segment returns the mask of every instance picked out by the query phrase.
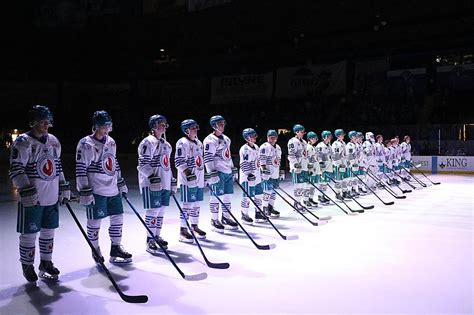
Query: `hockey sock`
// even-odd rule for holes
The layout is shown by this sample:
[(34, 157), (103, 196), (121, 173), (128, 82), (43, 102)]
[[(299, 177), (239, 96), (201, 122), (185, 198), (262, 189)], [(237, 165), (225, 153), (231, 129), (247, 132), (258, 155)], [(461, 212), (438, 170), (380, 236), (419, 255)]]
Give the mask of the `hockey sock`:
[(192, 208), (190, 214), (190, 221), (192, 225), (197, 225), (199, 222), (200, 209), (199, 202), (195, 202), (194, 204), (193, 202)]
[(190, 214), (192, 210), (192, 205), (193, 204), (185, 202), (187, 203), (183, 203), (182, 212), (180, 212), (180, 220), (181, 228), (187, 228), (186, 221), (190, 216)]
[(213, 195), (210, 198), (210, 204), (209, 204), (211, 215), (212, 220), (216, 220), (218, 219), (219, 209), (219, 202), (217, 198)]
[(34, 263), (35, 255), (35, 245), (37, 234), (38, 233), (33, 233), (29, 234), (21, 234), (19, 238), (19, 245), (20, 261), (22, 264), (31, 265)]
[(54, 243), (54, 238), (55, 230), (53, 229), (48, 229), (42, 228), (40, 232), (39, 240), (40, 256), (41, 260), (51, 261), (52, 259), (52, 255)]
[(99, 245), (99, 232), (101, 223), (101, 219), (95, 219), (97, 220), (89, 219), (87, 221), (87, 231), (88, 237), (91, 242), (96, 249)]
[[(145, 221), (146, 225), (152, 232), (156, 230), (157, 222), (157, 221), (156, 217), (158, 212), (158, 208), (154, 208), (150, 209), (146, 209), (145, 216)], [(150, 235), (149, 231), (148, 233), (147, 231), (147, 237), (152, 238), (154, 237), (154, 235)]]
[(116, 215), (111, 215), (110, 218), (110, 225), (108, 230), (110, 239), (112, 243), (112, 245), (120, 245), (122, 236), (123, 218), (123, 214), (120, 214)]
[(224, 217), (229, 218), (229, 216), (228, 212), (232, 211), (231, 210), (231, 194), (224, 194), (223, 198), (224, 206), (222, 210), (222, 213)]
[(158, 209), (156, 220), (156, 227), (154, 231), (155, 232), (155, 236), (160, 236), (161, 231), (162, 227), (165, 210), (168, 207), (163, 206), (159, 208)]
[(242, 213), (245, 213), (243, 214), (248, 215), (249, 209), (250, 201), (248, 197), (243, 197), (241, 203), (241, 209)]

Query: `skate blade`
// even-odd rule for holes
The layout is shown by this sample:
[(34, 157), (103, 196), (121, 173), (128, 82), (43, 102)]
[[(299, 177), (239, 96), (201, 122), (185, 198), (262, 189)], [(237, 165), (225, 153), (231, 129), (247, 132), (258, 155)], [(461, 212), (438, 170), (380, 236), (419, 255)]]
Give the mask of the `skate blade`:
[(252, 226), (254, 222), (247, 222), (242, 220), (242, 223), (247, 225)]
[(206, 239), (206, 235), (201, 235), (203, 236), (196, 234), (195, 233), (196, 238), (202, 240)]
[(191, 244), (195, 242), (193, 241), (195, 240), (191, 239), (180, 238), (179, 241), (183, 243)]
[(59, 279), (58, 275), (53, 275), (43, 271), (39, 271), (38, 276), (39, 277), (45, 280), (56, 281)]
[(212, 228), (212, 231), (222, 234), (224, 233), (224, 229), (222, 229)]
[(126, 258), (128, 259), (117, 257), (110, 257), (109, 262), (113, 264), (121, 265), (124, 264), (128, 264), (132, 262), (132, 258)]
[(238, 227), (237, 226), (235, 227), (228, 225), (226, 225), (225, 228), (225, 230), (238, 230)]

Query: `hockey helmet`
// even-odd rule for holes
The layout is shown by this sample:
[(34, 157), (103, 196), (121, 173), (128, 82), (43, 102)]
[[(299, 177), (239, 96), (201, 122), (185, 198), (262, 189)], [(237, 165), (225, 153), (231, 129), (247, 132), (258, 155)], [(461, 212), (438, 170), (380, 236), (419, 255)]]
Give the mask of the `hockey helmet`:
[(35, 105), (30, 109), (29, 114), (29, 120), (30, 127), (32, 127), (41, 121), (45, 120), (48, 121), (50, 127), (54, 126), (53, 125), (53, 115), (52, 113), (47, 106), (39, 105)]
[(254, 129), (250, 128), (245, 128), (242, 132), (242, 134), (243, 138), (247, 141), (249, 137), (255, 136), (256, 138), (257, 134), (256, 131)]
[(188, 129), (193, 128), (197, 128), (199, 131), (199, 126), (195, 120), (191, 119), (187, 119), (181, 122), (181, 129), (184, 134), (188, 135), (189, 132)]

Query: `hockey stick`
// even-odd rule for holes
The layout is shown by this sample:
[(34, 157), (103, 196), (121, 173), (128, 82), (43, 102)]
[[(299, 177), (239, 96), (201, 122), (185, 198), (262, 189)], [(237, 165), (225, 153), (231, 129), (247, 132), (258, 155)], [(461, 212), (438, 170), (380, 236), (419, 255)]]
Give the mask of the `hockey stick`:
[(359, 179), (359, 181), (363, 183), (366, 188), (370, 190), (383, 204), (388, 205), (393, 205), (394, 203), (394, 201), (386, 202), (381, 199), (375, 192), (375, 191), (370, 188), (357, 174), (353, 174)]
[(293, 235), (287, 236), (282, 234), (271, 221), (269, 218), (260, 208), (253, 199), (244, 188), (236, 179), (235, 182), (249, 199), (251, 200), (255, 207), (266, 220), (280, 236), (282, 239), (287, 240), (294, 240), (298, 239), (298, 235)]
[[(349, 211), (354, 212), (360, 213), (364, 213), (364, 212), (363, 208), (362, 210), (357, 209), (357, 210), (352, 209), (345, 201), (343, 197), (341, 198), (343, 199), (339, 199), (347, 208)], [(328, 183), (327, 185), (337, 196), (337, 193), (333, 187)], [(332, 178), (329, 179), (336, 183), (336, 181)], [(313, 184), (308, 181), (308, 182), (314, 186)]]
[(263, 245), (257, 244), (254, 240), (244, 228), (232, 213), (227, 207), (220, 197), (214, 192), (209, 184), (207, 184), (207, 186), (212, 194), (214, 195), (219, 202), (226, 210), (229, 214), (251, 241), (259, 250), (269, 250), (275, 248), (276, 246), (275, 244)]
[(312, 221), (308, 218), (300, 211), (295, 207), (287, 200), (277, 191), (273, 188), (272, 188), (275, 193), (289, 205), (298, 213), (302, 216), (310, 223), (314, 226), (318, 226), (323, 225), (327, 223), (327, 221), (323, 221), (315, 222)]
[[(412, 185), (407, 181), (393, 169), (388, 167), (388, 165), (384, 163), (385, 167), (392, 172), (397, 176), (401, 178), (402, 180), (402, 182), (406, 182), (412, 189), (416, 189), (416, 187)], [(421, 183), (419, 184), (425, 187), (426, 187), (426, 184), (423, 183), (422, 185)], [(406, 170), (405, 167), (404, 169)], [(403, 166), (402, 167), (403, 169)]]
[[(360, 203), (352, 196), (350, 196), (351, 199), (359, 205), (362, 209), (369, 210), (374, 208), (374, 205), (366, 206), (365, 206)], [(349, 208), (349, 207), (346, 203), (346, 205), (349, 209), (349, 210), (354, 211), (361, 211), (359, 210), (353, 210)], [(337, 182), (334, 179), (330, 178), (335, 184)], [(340, 200), (344, 203), (345, 203), (344, 200)], [(352, 171), (351, 172), (352, 174)], [(329, 187), (329, 184), (328, 185)]]
[[(168, 259), (176, 269), (182, 277), (184, 279), (190, 281), (195, 281), (202, 280), (207, 278), (207, 273), (203, 273), (191, 275), (186, 275), (177, 265), (166, 249), (160, 242), (156, 241), (156, 237), (154, 237), (155, 241), (155, 245), (156, 243), (166, 255)], [(122, 195), (122, 196), (139, 219), (148, 232), (149, 234), (154, 236), (154, 234), (146, 224), (145, 222), (136, 209), (125, 194)]]
[[(323, 217), (319, 217), (316, 215), (305, 206), (299, 202), (294, 198), (287, 192), (280, 187), (276, 187), (281, 191), (287, 196), (294, 202), (298, 204), (302, 207), (310, 214), (317, 219), (321, 221), (327, 221), (333, 218), (330, 216)], [(290, 204), (293, 208), (295, 208), (294, 206)], [(275, 190), (274, 187), (273, 189)], [(275, 192), (277, 193), (276, 190)]]
[[(324, 191), (320, 189), (315, 185), (308, 181), (309, 180), (304, 179), (304, 180), (312, 185), (328, 199), (334, 204), (341, 210), (348, 215), (355, 215), (359, 212), (349, 212), (345, 211), (342, 207), (327, 195)], [(330, 186), (329, 184), (326, 186)], [(332, 190), (332, 187), (331, 188)]]
[(436, 185), (438, 185), (442, 183), (440, 182), (434, 182), (427, 176), (418, 168), (419, 166), (420, 168), (421, 164), (418, 164), (418, 166), (415, 165), (411, 162), (409, 163), (418, 171), (433, 184)]
[(204, 252), (196, 236), (195, 235), (194, 231), (190, 225), (186, 216), (186, 214), (183, 210), (181, 206), (173, 193), (172, 195), (171, 195), (175, 202), (180, 212), (184, 217), (186, 224), (192, 235), (208, 267), (216, 269), (226, 269), (230, 267), (229, 263), (214, 263), (209, 261), (204, 253)]
[[(397, 195), (394, 191), (374, 174), (368, 170), (367, 173), (375, 182), (381, 185), (383, 189), (384, 189), (397, 199), (405, 199), (406, 197), (405, 195), (401, 196)], [(411, 193), (411, 190), (410, 191)]]
[(409, 170), (402, 166), (403, 169), (412, 176), (415, 180), (419, 184), (424, 187), (427, 187), (427, 184), (422, 181), (417, 177)]
[[(148, 300), (148, 296), (144, 295), (139, 295), (135, 296), (127, 295), (121, 290), (116, 282), (113, 278), (105, 264), (101, 259), (97, 260), (101, 267), (106, 273), (109, 279), (116, 290), (118, 294), (119, 294), (123, 301), (130, 303), (146, 303)], [(69, 203), (70, 202), (64, 202), (74, 220), (91, 249), (96, 258), (101, 256), (91, 242), (88, 237), (81, 224), (77, 218), (74, 212)]]

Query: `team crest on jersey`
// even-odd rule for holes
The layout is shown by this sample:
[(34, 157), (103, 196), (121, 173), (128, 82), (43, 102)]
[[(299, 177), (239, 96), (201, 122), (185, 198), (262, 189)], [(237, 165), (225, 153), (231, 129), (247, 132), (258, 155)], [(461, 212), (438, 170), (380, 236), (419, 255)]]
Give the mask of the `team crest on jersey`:
[(230, 160), (231, 156), (231, 154), (229, 148), (227, 147), (228, 148), (224, 148), (226, 149), (222, 151), (222, 156), (223, 160)]
[(195, 157), (195, 161), (196, 169), (200, 171), (204, 169), (204, 166), (203, 159), (201, 155), (198, 155)]
[(279, 166), (280, 164), (280, 163), (279, 159), (276, 158), (272, 160), (272, 164), (275, 166)]
[(105, 174), (111, 176), (115, 175), (115, 171), (116, 167), (115, 162), (115, 156), (111, 153), (105, 153), (103, 157), (102, 164), (102, 168)]
[(36, 169), (37, 173), (41, 179), (48, 181), (52, 181), (56, 176), (56, 166), (55, 161), (52, 155), (48, 154), (46, 154), (41, 156), (39, 160), (36, 164)]
[(161, 157), (161, 164), (164, 170), (166, 171), (170, 170), (170, 163), (169, 158), (167, 154), (166, 154)]

